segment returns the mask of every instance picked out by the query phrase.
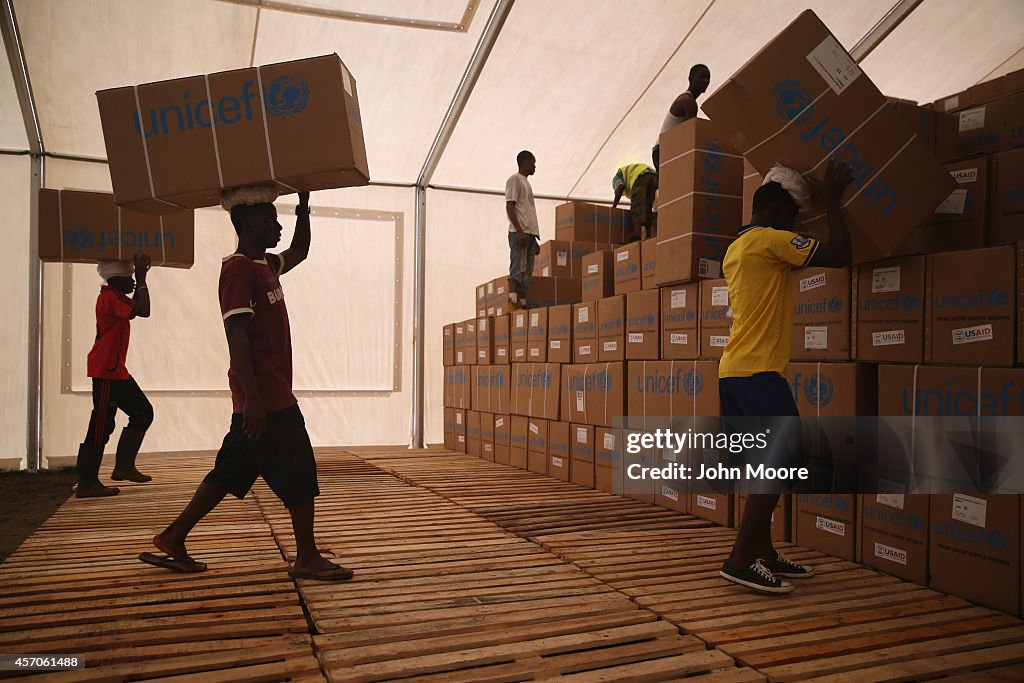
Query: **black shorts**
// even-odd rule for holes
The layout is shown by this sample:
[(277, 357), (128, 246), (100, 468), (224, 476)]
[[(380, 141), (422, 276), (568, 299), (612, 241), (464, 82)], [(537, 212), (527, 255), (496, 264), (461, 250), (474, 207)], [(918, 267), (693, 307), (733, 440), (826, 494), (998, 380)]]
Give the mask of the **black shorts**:
[(728, 433), (763, 433), (770, 429), (767, 450), (751, 449), (734, 459), (742, 463), (763, 464), (772, 467), (800, 467), (804, 465), (803, 430), (797, 407), (787, 380), (779, 374), (772, 372), (765, 372), (746, 377), (719, 378), (720, 409)]
[(298, 404), (282, 410), (267, 414), (265, 436), (257, 441), (250, 440), (243, 432), (243, 415), (232, 413), (230, 429), (217, 455), (214, 468), (203, 481), (242, 500), (260, 475), (288, 509), (303, 504), (319, 495), (316, 467), (312, 446)]

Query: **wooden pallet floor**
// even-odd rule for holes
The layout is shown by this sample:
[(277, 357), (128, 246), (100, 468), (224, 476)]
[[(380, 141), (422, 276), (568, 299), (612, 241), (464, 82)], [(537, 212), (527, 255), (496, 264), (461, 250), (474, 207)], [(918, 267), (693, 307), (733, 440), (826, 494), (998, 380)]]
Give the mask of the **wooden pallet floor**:
[[(317, 508), (317, 542), (358, 573), (350, 584), (330, 585), (301, 581), (301, 592), (319, 633), (313, 639), (329, 680), (336, 682), (381, 680), (470, 682), (534, 680), (637, 680), (756, 681), (764, 678), (750, 669), (735, 667), (733, 659), (644, 609), (597, 578), (523, 538), (433, 492), (412, 485), (354, 455), (324, 453), (319, 456), (320, 497)], [(294, 555), (294, 542), (286, 512), (261, 493), (260, 504), (287, 556)], [(363, 458), (381, 450), (363, 450)]]
[(135, 558), (141, 551), (154, 551), (149, 541), (185, 504), (213, 462), (212, 452), (162, 457), (142, 456), (139, 466), (155, 479), (146, 485), (126, 484), (118, 496), (105, 499), (70, 499), (0, 566), (0, 653), (74, 653), (85, 657), (87, 669), (33, 676), (33, 680), (62, 681), (182, 680), (219, 682), (236, 681), (324, 680), (312, 648), (308, 625), (286, 563), (254, 498), (241, 502), (229, 497), (190, 535), (190, 553), (211, 564), (207, 573), (186, 577), (142, 564)]
[[(817, 576), (797, 582), (797, 591), (787, 596), (765, 596), (725, 583), (716, 575), (735, 538), (735, 531), (639, 502), (598, 493), (460, 454), (409, 455), (405, 450), (390, 454), (377, 452), (362, 454), (365, 459), (419, 486), (423, 486), (556, 554), (659, 616), (773, 680), (856, 681), (911, 681), (957, 675), (956, 680), (1024, 680), (1024, 621), (818, 552), (786, 544), (780, 547), (789, 557), (816, 567)], [(486, 494), (500, 490), (501, 497)]]

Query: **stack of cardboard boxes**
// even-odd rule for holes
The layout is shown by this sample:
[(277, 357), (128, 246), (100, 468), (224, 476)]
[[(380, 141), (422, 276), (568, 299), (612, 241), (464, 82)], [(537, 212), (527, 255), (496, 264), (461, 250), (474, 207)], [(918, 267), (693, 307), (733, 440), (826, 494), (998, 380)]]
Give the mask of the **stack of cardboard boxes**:
[[(705, 109), (715, 122), (691, 121), (663, 136), (658, 238), (615, 248), (612, 232), (561, 233), (545, 250), (539, 276), (580, 279), (575, 301), (523, 313), (525, 359), (520, 362), (506, 351), (515, 316), (494, 317), (491, 356), (498, 375), (482, 367), (475, 383), (458, 364), (479, 355), (480, 320), (475, 321), (479, 354), (459, 353), (469, 322), (444, 328), (446, 444), (460, 448), (460, 436), (476, 434), (476, 420), (459, 411), (481, 410), (480, 455), (586, 486), (631, 496), (728, 525), (741, 518), (746, 495), (729, 495), (705, 484), (663, 481), (632, 486), (622, 475), (623, 440), (631, 430), (651, 431), (667, 419), (675, 430), (714, 431), (718, 422), (718, 361), (730, 337), (729, 296), (719, 265), (739, 226), (749, 219), (751, 197), (769, 168), (777, 162), (808, 171), (820, 180), (828, 155), (856, 156), (854, 189), (844, 208), (854, 238), (854, 265), (849, 268), (804, 268), (792, 273), (793, 332), (788, 379), (801, 416), (808, 419), (805, 437), (812, 477), (823, 490), (865, 472), (854, 467), (856, 450), (883, 448), (891, 437), (913, 463), (896, 477), (880, 458), (871, 493), (783, 496), (773, 518), (773, 535), (1014, 614), (1021, 613), (1022, 504), (1020, 495), (907, 493), (966, 453), (929, 419), (1021, 415), (1024, 411), (1024, 166), (1019, 106), (1024, 75), (1018, 72), (960, 94), (947, 112), (883, 98), (812, 13), (804, 13), (706, 102)], [(642, 453), (632, 457), (653, 464), (726, 462), (727, 454), (701, 449)], [(798, 230), (827, 239), (826, 221), (814, 207), (802, 214)], [(910, 428), (890, 435), (857, 417), (910, 417)], [(807, 91), (776, 100), (766, 83), (805, 84)], [(484, 312), (502, 314), (483, 287)], [(585, 209), (564, 210), (576, 225)], [(615, 429), (615, 419), (626, 416), (627, 427)]]

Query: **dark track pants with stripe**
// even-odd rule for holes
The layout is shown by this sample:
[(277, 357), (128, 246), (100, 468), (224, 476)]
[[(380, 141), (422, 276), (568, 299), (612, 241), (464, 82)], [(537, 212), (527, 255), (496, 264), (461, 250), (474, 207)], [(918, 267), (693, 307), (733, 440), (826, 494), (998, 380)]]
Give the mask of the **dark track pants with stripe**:
[(96, 378), (92, 379), (93, 408), (87, 433), (83, 443), (90, 446), (104, 447), (115, 427), (115, 414), (119, 409), (130, 417), (127, 427), (145, 432), (153, 421), (153, 407), (133, 377), (126, 380), (115, 380)]

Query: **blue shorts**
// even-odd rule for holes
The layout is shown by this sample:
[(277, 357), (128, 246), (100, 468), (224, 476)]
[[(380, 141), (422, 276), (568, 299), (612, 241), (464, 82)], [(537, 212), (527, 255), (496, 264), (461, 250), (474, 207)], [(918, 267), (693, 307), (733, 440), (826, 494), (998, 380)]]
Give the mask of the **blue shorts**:
[(775, 372), (762, 372), (749, 377), (728, 377), (719, 379), (720, 409), (728, 433), (761, 433), (771, 430), (767, 449), (761, 450), (749, 449), (742, 454), (743, 460), (755, 464), (762, 462), (771, 467), (799, 467), (804, 465), (803, 430), (797, 407), (787, 380)]

